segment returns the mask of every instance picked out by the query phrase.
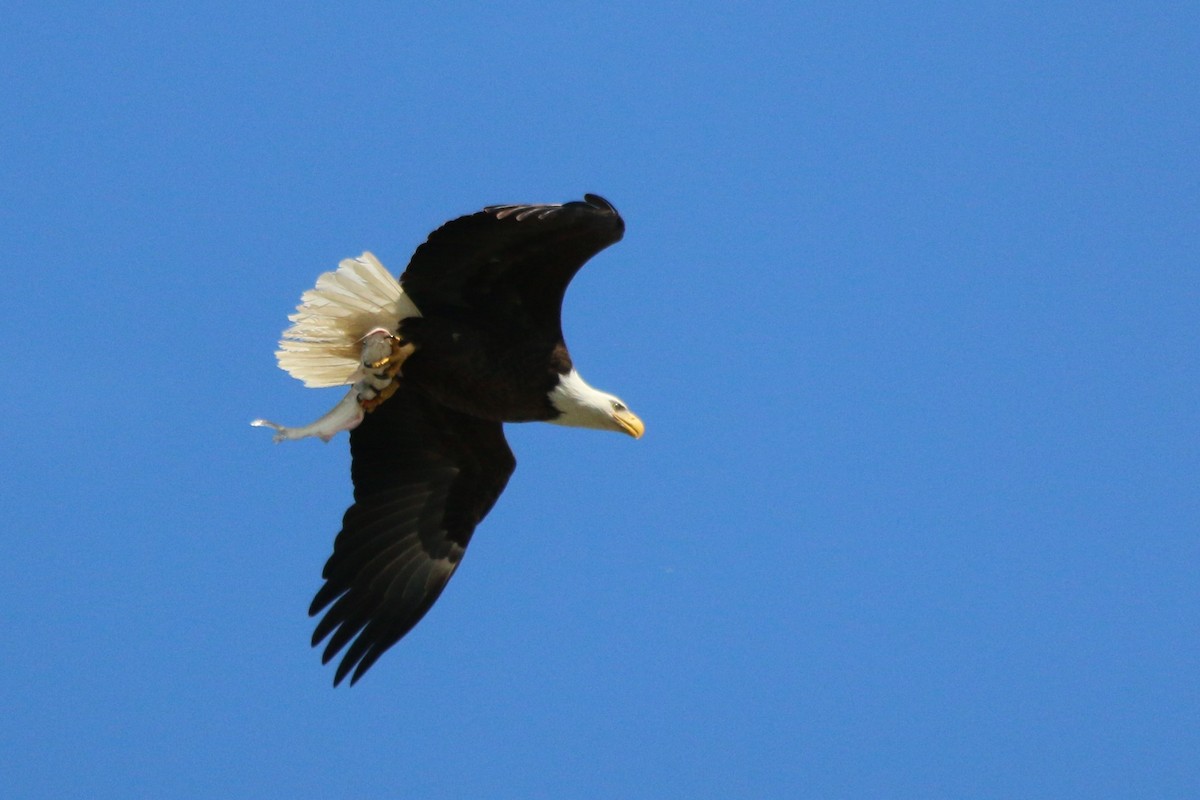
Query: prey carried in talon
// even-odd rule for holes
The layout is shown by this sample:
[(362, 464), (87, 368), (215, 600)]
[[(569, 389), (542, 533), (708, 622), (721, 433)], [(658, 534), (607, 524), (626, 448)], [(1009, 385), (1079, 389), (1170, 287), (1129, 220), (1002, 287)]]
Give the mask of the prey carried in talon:
[[(275, 430), (274, 442), (314, 437), (327, 441), (339, 432), (352, 430), (360, 424), (366, 413), (374, 410), (397, 391), (402, 364), (415, 352), (415, 347), (394, 332), (403, 319), (421, 316), (395, 279), (369, 252), (359, 258), (343, 260), (336, 271), (322, 274), (315, 289), (305, 292), (296, 313), (290, 317), (294, 324), (285, 333), (277, 354), (280, 366), (310, 386), (351, 385), (351, 389), (329, 412), (307, 426), (289, 427), (260, 418), (250, 424)], [(379, 325), (380, 318), (392, 325), (391, 329)]]
[[(374, 329), (363, 338), (362, 366), (375, 372), (386, 367), (389, 375), (394, 376), (398, 373), (404, 362), (415, 350), (414, 346), (399, 336), (383, 329)], [(383, 346), (387, 348), (383, 355), (378, 355)]]
[[(368, 412), (372, 411), (394, 394), (399, 385), (399, 373), (405, 361), (415, 351), (415, 347), (398, 336), (383, 329), (376, 329), (364, 336), (362, 366), (368, 370), (356, 384), (359, 402), (364, 411)], [(386, 352), (381, 355), (380, 352), (386, 346)]]

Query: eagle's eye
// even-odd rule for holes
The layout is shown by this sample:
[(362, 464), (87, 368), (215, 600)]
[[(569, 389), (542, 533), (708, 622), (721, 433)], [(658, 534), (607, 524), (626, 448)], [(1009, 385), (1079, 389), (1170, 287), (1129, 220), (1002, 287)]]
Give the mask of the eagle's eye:
[(627, 410), (626, 406), (621, 403), (617, 401), (613, 401), (612, 406), (613, 411), (618, 412), (625, 411)]

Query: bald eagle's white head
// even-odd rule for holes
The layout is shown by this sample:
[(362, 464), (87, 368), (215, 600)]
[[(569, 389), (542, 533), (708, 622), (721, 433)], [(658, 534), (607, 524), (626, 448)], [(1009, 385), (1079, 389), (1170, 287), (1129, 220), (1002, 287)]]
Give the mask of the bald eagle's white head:
[(566, 426), (618, 431), (640, 439), (645, 430), (644, 423), (616, 396), (596, 389), (583, 380), (573, 368), (569, 373), (561, 376), (558, 385), (549, 393), (551, 403), (561, 414), (548, 422)]

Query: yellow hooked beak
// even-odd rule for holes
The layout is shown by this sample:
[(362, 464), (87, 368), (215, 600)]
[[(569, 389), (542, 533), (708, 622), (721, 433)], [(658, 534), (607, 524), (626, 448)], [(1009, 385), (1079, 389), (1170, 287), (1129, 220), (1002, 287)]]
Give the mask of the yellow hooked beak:
[(620, 426), (622, 430), (632, 436), (633, 438), (638, 439), (643, 435), (645, 428), (644, 424), (641, 419), (630, 411), (626, 410), (622, 410), (613, 412), (613, 417)]

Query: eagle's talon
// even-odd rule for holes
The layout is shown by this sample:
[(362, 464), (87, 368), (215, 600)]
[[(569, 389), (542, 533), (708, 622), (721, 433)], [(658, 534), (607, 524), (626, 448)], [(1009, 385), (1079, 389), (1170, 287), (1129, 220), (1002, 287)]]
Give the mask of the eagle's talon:
[(364, 412), (369, 413), (373, 411), (381, 404), (393, 395), (399, 388), (399, 380), (393, 380), (377, 391), (371, 397), (365, 398), (361, 393), (359, 396), (359, 404)]
[(394, 343), (389, 340), (390, 350), (388, 354), (376, 360), (368, 361), (364, 360), (363, 366), (370, 370), (375, 371), (381, 370), (386, 366), (392, 363), (396, 355), (397, 351)]
[[(376, 374), (377, 378), (391, 377), (397, 374), (406, 359), (415, 351), (415, 347), (406, 340), (384, 329), (380, 328), (372, 331), (363, 337), (361, 365), (366, 369)], [(386, 351), (380, 351), (386, 347)]]

